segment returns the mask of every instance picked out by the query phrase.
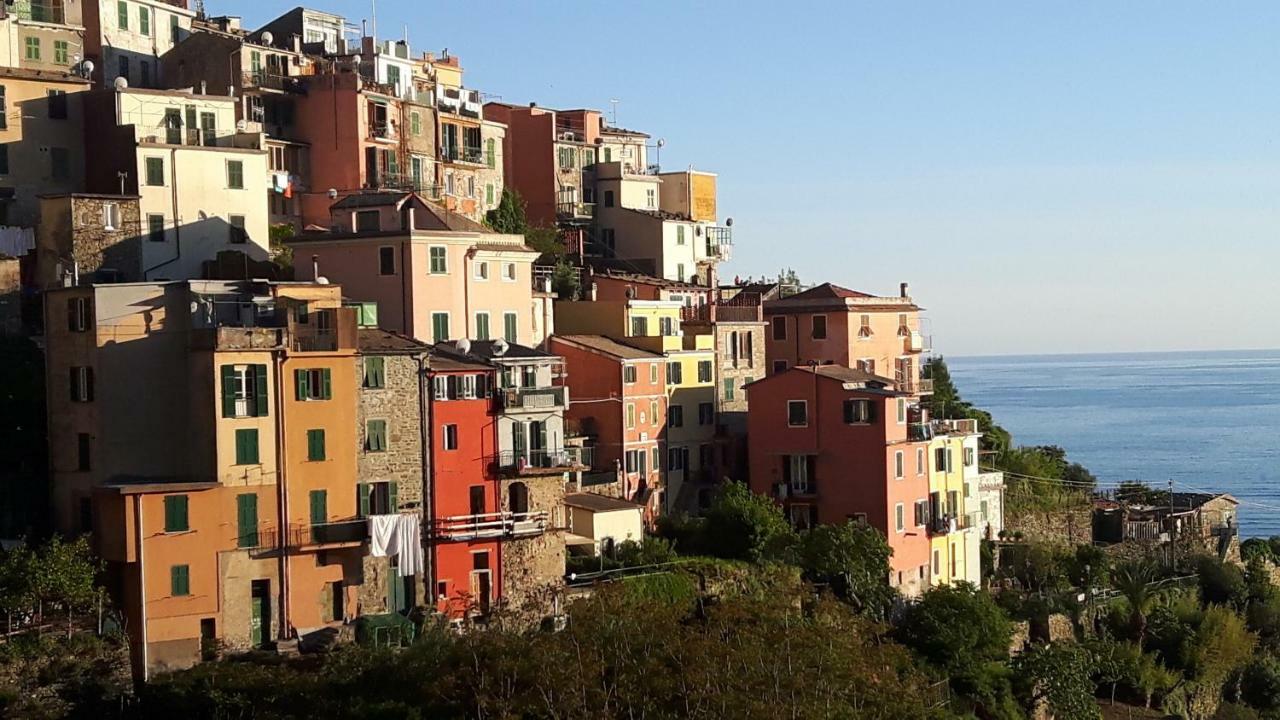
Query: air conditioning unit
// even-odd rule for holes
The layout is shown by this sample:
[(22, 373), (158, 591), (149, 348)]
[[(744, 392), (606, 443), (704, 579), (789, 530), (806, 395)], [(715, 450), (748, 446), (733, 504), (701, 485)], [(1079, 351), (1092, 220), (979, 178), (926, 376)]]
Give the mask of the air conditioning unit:
[(572, 131), (561, 132), (560, 139), (566, 141), (574, 141), (576, 136)]

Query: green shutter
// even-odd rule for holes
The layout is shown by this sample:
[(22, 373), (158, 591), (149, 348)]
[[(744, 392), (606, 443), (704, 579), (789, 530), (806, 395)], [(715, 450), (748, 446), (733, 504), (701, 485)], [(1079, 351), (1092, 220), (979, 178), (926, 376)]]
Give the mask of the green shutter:
[(545, 452), (548, 449), (547, 442), (547, 425), (545, 421), (539, 421), (536, 423), (538, 432), (539, 443), (538, 447)]
[(189, 566), (184, 564), (171, 566), (171, 595), (176, 597), (179, 596), (188, 596), (190, 592)]
[(226, 418), (235, 417), (235, 369), (233, 365), (223, 365), (221, 368), (222, 406), (222, 417)]
[(389, 512), (393, 514), (398, 512), (398, 487), (396, 481), (388, 482)]
[(255, 402), (254, 415), (260, 417), (268, 416), (267, 383), (266, 365), (262, 364), (252, 366), (255, 380)]
[(311, 525), (322, 524), (327, 523), (327, 491), (323, 490), (314, 490), (310, 492), (310, 515)]
[(295, 371), (296, 400), (306, 400), (309, 394), (308, 374), (306, 370), (300, 369)]
[(514, 452), (517, 457), (522, 456), (526, 448), (525, 429), (524, 422), (517, 421), (512, 424), (512, 432), (513, 448)]
[(366, 449), (370, 451), (384, 451), (387, 449), (386, 428), (386, 420), (371, 420), (367, 422), (366, 431)]
[(237, 429), (235, 433), (236, 447), (236, 465), (243, 465), (257, 464), (260, 462), (259, 455), (259, 438), (257, 429)]
[(322, 379), (322, 385), (320, 397), (326, 400), (331, 399), (331, 369), (326, 368), (321, 371)]
[(237, 548), (252, 548), (258, 546), (258, 516), (257, 495), (253, 493), (245, 493), (237, 495)]
[(164, 497), (165, 523), (165, 532), (183, 532), (189, 530), (188, 507), (188, 497), (184, 495), (173, 495)]
[(365, 357), (365, 387), (377, 389), (385, 387), (385, 358), (377, 356)]
[(357, 483), (357, 502), (359, 517), (366, 517), (370, 515), (370, 485), (366, 483)]
[(312, 429), (307, 431), (308, 447), (308, 461), (321, 461), (325, 460), (325, 431), (322, 429)]

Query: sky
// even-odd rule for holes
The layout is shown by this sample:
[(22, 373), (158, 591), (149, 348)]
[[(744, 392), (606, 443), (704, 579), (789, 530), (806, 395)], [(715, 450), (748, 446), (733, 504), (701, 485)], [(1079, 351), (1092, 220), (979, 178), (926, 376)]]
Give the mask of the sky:
[[(722, 278), (773, 275), (790, 266), (807, 283), (829, 282), (875, 294), (896, 294), (899, 282), (909, 282), (937, 352), (954, 355), (1280, 348), (1280, 242), (1280, 146), (1280, 2), (1244, 2), (802, 2), (783, 5), (755, 0), (715, 2), (382, 2), (376, 5), (379, 36), (401, 39), (407, 25), (412, 51), (447, 49), (462, 60), (467, 85), (507, 102), (603, 109), (618, 98), (616, 123), (666, 140), (659, 156), (664, 169), (692, 167), (718, 173), (720, 215), (734, 218), (734, 257), (720, 269)], [(234, 14), (254, 28), (295, 5), (273, 0), (205, 0), (208, 14)], [(311, 7), (343, 14), (357, 25), (372, 15), (371, 3), (329, 0)]]

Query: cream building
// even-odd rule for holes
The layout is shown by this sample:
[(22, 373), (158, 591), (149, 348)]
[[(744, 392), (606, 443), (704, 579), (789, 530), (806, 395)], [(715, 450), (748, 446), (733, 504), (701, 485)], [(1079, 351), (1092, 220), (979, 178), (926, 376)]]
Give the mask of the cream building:
[(85, 29), (84, 46), (85, 57), (95, 62), (94, 78), (102, 87), (112, 87), (117, 78), (123, 77), (131, 87), (160, 87), (162, 79), (159, 58), (190, 33), (195, 11), (187, 8), (187, 0), (86, 0), (83, 11)]
[(0, 225), (33, 227), (39, 216), (39, 195), (71, 192), (81, 187), (84, 181), (85, 159), (83, 129), (84, 116), (81, 100), (89, 81), (65, 73), (0, 67), (0, 214)]

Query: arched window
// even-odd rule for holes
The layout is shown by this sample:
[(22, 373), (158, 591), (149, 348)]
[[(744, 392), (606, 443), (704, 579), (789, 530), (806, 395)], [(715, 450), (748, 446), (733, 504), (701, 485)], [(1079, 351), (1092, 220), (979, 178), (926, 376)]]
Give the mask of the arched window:
[(510, 485), (508, 493), (509, 497), (509, 508), (512, 513), (527, 513), (529, 510), (529, 502), (527, 486), (521, 482), (515, 482)]

